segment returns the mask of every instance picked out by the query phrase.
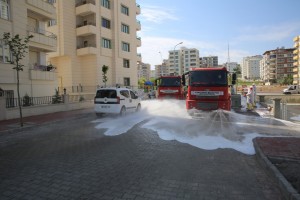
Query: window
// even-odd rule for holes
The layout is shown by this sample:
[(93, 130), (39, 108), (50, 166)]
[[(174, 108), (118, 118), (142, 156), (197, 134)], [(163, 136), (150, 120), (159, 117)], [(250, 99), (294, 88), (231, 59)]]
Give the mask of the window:
[(121, 95), (127, 98), (129, 98), (130, 97), (129, 92), (128, 90), (121, 90), (120, 93)]
[(8, 20), (9, 18), (9, 0), (0, 0), (0, 18)]
[(130, 52), (130, 44), (128, 43), (122, 42), (122, 50), (125, 51)]
[(129, 8), (123, 5), (121, 7), (121, 13), (125, 14), (125, 15), (129, 16)]
[(103, 48), (106, 48), (111, 49), (112, 48), (111, 45), (111, 40), (104, 38), (102, 38), (102, 44), (101, 44)]
[(130, 68), (130, 60), (126, 59), (123, 59), (123, 67), (126, 68)]
[(129, 26), (124, 24), (121, 24), (121, 28), (122, 32), (129, 34)]
[(57, 25), (57, 21), (54, 19), (48, 21), (48, 25), (49, 27), (52, 26)]
[(106, 8), (109, 9), (110, 9), (110, 0), (101, 0), (101, 5)]
[(130, 86), (130, 78), (126, 78), (128, 77), (124, 78), (124, 86)]
[(102, 27), (104, 27), (108, 29), (110, 29), (111, 25), (110, 27), (110, 20), (103, 18), (102, 19)]
[(2, 40), (0, 40), (0, 62), (3, 63), (9, 63), (13, 60), (11, 60), (11, 55), (8, 45), (4, 45), (4, 41)]

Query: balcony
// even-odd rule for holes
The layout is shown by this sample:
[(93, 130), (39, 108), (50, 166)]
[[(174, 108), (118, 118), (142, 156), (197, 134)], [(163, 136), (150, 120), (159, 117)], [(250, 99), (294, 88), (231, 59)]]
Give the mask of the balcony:
[(299, 40), (300, 36), (296, 36), (293, 40), (295, 42), (299, 42)]
[(300, 42), (296, 42), (295, 41), (294, 48), (298, 48), (300, 45), (299, 43), (300, 43)]
[(89, 15), (91, 14), (95, 14), (96, 12), (96, 7), (95, 2), (94, 0), (90, 0), (86, 1), (85, 0), (81, 2), (76, 4), (76, 15), (83, 16)]
[(141, 9), (139, 4), (136, 4), (136, 13), (138, 16), (141, 12)]
[(293, 64), (294, 67), (298, 67), (300, 62), (300, 61), (295, 61)]
[(44, 71), (40, 70), (30, 69), (30, 80), (36, 80), (51, 81), (55, 81), (56, 79), (56, 72), (54, 71)]
[(141, 37), (137, 37), (137, 47), (141, 47)]
[(293, 54), (298, 54), (299, 53), (299, 49), (295, 49), (293, 52)]
[(96, 45), (89, 45), (87, 46), (81, 46), (77, 47), (77, 56), (93, 55), (96, 55), (97, 54), (97, 50)]
[(96, 35), (97, 31), (96, 24), (94, 23), (90, 23), (86, 25), (81, 25), (77, 26), (76, 31), (76, 35), (79, 36), (83, 36), (94, 35), (92, 34)]
[(140, 31), (141, 29), (141, 24), (139, 20), (137, 20), (136, 23), (137, 27), (137, 31)]
[(293, 73), (294, 72), (298, 73), (299, 70), (298, 67), (294, 67), (293, 69)]
[(32, 37), (29, 43), (29, 46), (37, 48), (45, 52), (55, 52), (57, 49), (57, 39), (56, 35), (50, 32), (35, 27), (27, 26), (27, 29), (28, 35), (33, 35), (33, 39)]
[(42, 19), (43, 21), (47, 21), (52, 19), (56, 19), (56, 10), (53, 4), (49, 3), (45, 0), (26, 0), (28, 7), (28, 9), (34, 13), (39, 15)]
[(293, 58), (294, 61), (297, 61), (299, 58), (298, 54), (297, 56), (296, 54)]
[(137, 56), (137, 61), (141, 61), (140, 62), (142, 61), (142, 57), (140, 53), (138, 53)]

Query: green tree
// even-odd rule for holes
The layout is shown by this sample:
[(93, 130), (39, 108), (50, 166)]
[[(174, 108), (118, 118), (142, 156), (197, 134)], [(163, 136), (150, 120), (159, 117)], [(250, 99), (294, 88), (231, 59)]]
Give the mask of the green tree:
[(139, 88), (143, 88), (144, 86), (145, 81), (146, 83), (146, 79), (147, 78), (143, 77), (138, 80), (138, 84)]
[(19, 71), (23, 71), (24, 64), (21, 64), (21, 60), (25, 57), (28, 52), (28, 44), (30, 40), (30, 39), (34, 36), (30, 35), (24, 38), (21, 38), (18, 33), (14, 36), (12, 36), (7, 32), (3, 34), (3, 40), (6, 46), (7, 44), (8, 46), (13, 58), (11, 63), (15, 65), (16, 66), (12, 68), (17, 71), (17, 91), (19, 108), (20, 116), (20, 126), (23, 127), (22, 107), (20, 95), (20, 86), (19, 75)]
[(293, 76), (291, 75), (286, 76), (288, 77), (284, 77), (282, 78), (277, 80), (278, 83), (282, 85), (289, 85), (293, 84)]
[(238, 66), (234, 68), (233, 71), (233, 72), (237, 74), (241, 74), (241, 66), (240, 65), (236, 65)]
[(102, 67), (102, 72), (103, 82), (105, 85), (106, 88), (106, 83), (108, 80), (107, 74), (108, 68), (108, 66), (104, 65)]

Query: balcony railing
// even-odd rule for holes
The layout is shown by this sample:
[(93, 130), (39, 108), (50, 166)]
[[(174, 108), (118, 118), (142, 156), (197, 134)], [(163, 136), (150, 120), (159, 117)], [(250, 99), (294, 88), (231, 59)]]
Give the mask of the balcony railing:
[(137, 29), (138, 31), (141, 30), (141, 24), (139, 20), (137, 20), (136, 23), (137, 25)]
[(40, 15), (44, 16), (45, 17), (49, 20), (57, 18), (56, 17), (56, 11), (54, 6), (53, 5), (54, 1), (42, 0), (27, 0), (27, 4), (31, 6), (33, 6), (29, 8), (29, 9)]
[(76, 35), (79, 36), (83, 36), (94, 35), (92, 34), (96, 35), (97, 33), (96, 25), (95, 23), (91, 23), (91, 26), (90, 24), (86, 25), (78, 25), (77, 29), (76, 30)]
[(43, 46), (39, 46), (39, 48), (41, 48), (45, 50), (46, 51), (56, 51), (57, 41), (57, 36), (51, 32), (47, 31), (44, 30), (36, 27), (28, 26), (27, 27), (28, 35), (32, 35), (34, 36), (31, 40), (31, 42), (39, 43), (39, 45), (45, 45)]
[(87, 44), (89, 45), (85, 45), (77, 46), (77, 55), (80, 56), (89, 55), (93, 55), (97, 54), (97, 51), (96, 44)]
[(141, 9), (139, 4), (136, 3), (136, 13), (138, 16), (141, 12)]
[(95, 5), (95, 0), (83, 0), (81, 1), (77, 3), (76, 3), (75, 7), (76, 7), (87, 4), (91, 4)]

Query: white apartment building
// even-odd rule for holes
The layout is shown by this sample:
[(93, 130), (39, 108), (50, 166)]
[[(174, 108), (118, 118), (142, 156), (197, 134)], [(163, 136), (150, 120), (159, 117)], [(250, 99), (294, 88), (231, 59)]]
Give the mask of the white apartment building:
[(183, 63), (182, 58), (183, 58), (181, 50), (171, 50), (173, 51), (169, 51), (169, 56), (168, 60), (169, 68), (169, 74), (172, 75), (181, 75), (183, 71)]
[(190, 68), (198, 68), (200, 67), (199, 56), (199, 50), (195, 48), (190, 48), (190, 49), (183, 47), (181, 48), (183, 59), (183, 71), (186, 72), (190, 71)]
[(96, 86), (103, 86), (102, 75), (102, 65), (108, 66), (108, 77), (107, 86), (116, 86), (114, 85), (137, 87), (138, 83), (137, 61), (141, 61), (141, 56), (137, 54), (137, 47), (141, 47), (141, 38), (137, 36), (137, 31), (141, 30), (141, 24), (135, 17), (140, 14), (140, 7), (135, 0), (60, 0), (55, 2), (58, 22), (48, 29), (57, 34), (58, 42), (57, 52), (47, 54), (51, 64), (57, 66), (58, 82), (60, 88), (66, 88), (67, 92), (79, 92), (73, 89), (80, 87), (82, 92), (93, 92)]
[(261, 55), (257, 55), (255, 56), (251, 56), (243, 58), (242, 65), (242, 78), (245, 79), (259, 79), (260, 77), (260, 61), (262, 60), (262, 56)]
[(150, 78), (151, 69), (150, 64), (147, 64), (142, 62), (138, 62), (137, 66), (138, 68), (138, 79), (143, 78), (145, 78), (147, 80), (151, 79)]
[[(185, 72), (189, 71), (191, 67), (192, 68), (195, 68), (200, 67), (199, 62), (199, 50), (194, 48), (190, 48), (182, 47), (179, 49), (181, 50), (169, 51), (169, 74), (172, 75), (181, 75)], [(175, 62), (175, 66), (174, 64)]]
[(57, 38), (55, 34), (47, 30), (47, 25), (49, 21), (56, 19), (56, 11), (52, 1), (38, 0), (1, 0), (0, 3), (1, 10), (0, 11), (0, 87), (8, 97), (17, 97), (17, 85), (16, 70), (11, 69), (16, 66), (9, 63), (12, 59), (8, 46), (5, 46), (3, 40), (3, 33), (8, 32), (10, 33), (12, 37), (19, 34), (22, 39), (29, 35), (33, 35), (34, 36), (29, 43), (29, 47), (28, 54), (20, 61), (24, 66), (23, 71), (19, 71), (20, 77), (20, 96), (22, 97), (26, 94), (32, 97), (47, 96), (54, 95), (57, 87), (57, 72), (53, 66), (47, 61), (46, 57), (47, 53), (54, 52), (56, 51), (57, 43)]
[(238, 64), (237, 62), (228, 62), (230, 63), (226, 62), (223, 66), (225, 66), (229, 72), (232, 72), (230, 73), (234, 72), (233, 69), (237, 68)]
[(293, 66), (293, 73), (294, 71), (293, 79), (293, 83), (299, 85), (300, 85), (300, 35), (294, 38), (294, 46), (295, 50), (293, 52), (294, 55), (293, 60), (294, 61)]

